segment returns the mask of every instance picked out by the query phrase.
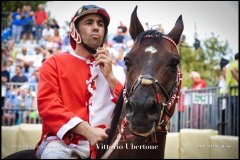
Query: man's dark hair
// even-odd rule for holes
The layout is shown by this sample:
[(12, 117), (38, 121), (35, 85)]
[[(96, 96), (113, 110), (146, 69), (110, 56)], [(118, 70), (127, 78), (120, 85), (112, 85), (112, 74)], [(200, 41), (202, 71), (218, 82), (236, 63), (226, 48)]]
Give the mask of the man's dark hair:
[(239, 53), (236, 53), (235, 56), (235, 60), (238, 60), (239, 58)]

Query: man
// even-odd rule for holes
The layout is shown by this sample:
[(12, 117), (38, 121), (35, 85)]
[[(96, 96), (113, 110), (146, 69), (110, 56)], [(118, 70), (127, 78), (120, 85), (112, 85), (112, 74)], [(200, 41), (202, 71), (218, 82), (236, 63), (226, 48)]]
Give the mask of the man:
[[(0, 65), (2, 65), (1, 70), (2, 70), (1, 75), (1, 83), (2, 81), (1, 89), (2, 87), (1, 93), (2, 97), (1, 95), (1, 108), (3, 108), (5, 104), (5, 98), (7, 91), (7, 87), (6, 83), (9, 82), (10, 78), (10, 75), (6, 68), (6, 64), (7, 65), (5, 61), (2, 60), (2, 64)], [(2, 113), (3, 115), (3, 112)]]
[[(191, 122), (193, 126), (195, 126), (200, 129), (201, 128), (200, 123), (201, 117), (204, 117), (204, 106), (200, 104), (196, 105), (194, 105), (190, 108), (192, 109), (191, 116), (195, 118), (191, 121)], [(202, 89), (207, 87), (206, 83), (201, 77), (199, 73), (200, 72), (195, 71), (192, 71), (190, 75), (191, 78), (194, 84), (193, 83), (192, 89)], [(197, 91), (195, 95), (198, 95)], [(197, 121), (196, 119), (197, 117)]]
[(236, 53), (235, 56), (235, 60), (229, 63), (229, 64), (226, 69), (226, 82), (227, 92), (225, 92), (229, 95), (227, 110), (228, 108), (229, 120), (230, 132), (234, 135), (239, 135), (238, 127), (235, 127), (234, 125), (239, 123), (239, 98), (238, 89), (239, 69), (238, 71), (239, 65), (239, 53)]
[(35, 17), (34, 15), (35, 20), (36, 30), (36, 35), (35, 39), (38, 41), (40, 40), (42, 36), (42, 32), (44, 28), (44, 24), (46, 23), (48, 18), (47, 13), (46, 13), (42, 4), (40, 4), (38, 5), (38, 9), (35, 13)]
[(21, 65), (17, 65), (15, 68), (15, 72), (16, 74), (12, 77), (11, 82), (21, 83), (28, 82), (28, 78), (27, 77), (23, 75), (22, 70), (22, 66)]
[(202, 79), (201, 78), (200, 74), (198, 72), (194, 71), (192, 71), (190, 75), (191, 78), (194, 84), (193, 83), (192, 89), (197, 89), (206, 88), (207, 87), (206, 82)]
[(117, 81), (112, 72), (112, 64), (111, 59), (106, 49), (100, 47), (102, 46), (107, 34), (107, 28), (110, 21), (110, 18), (106, 10), (94, 5), (87, 5), (80, 8), (72, 19), (70, 25), (70, 39), (71, 45), (74, 51), (56, 54), (44, 62), (40, 70), (40, 76), (38, 88), (38, 108), (42, 121), (43, 126), (41, 139), (36, 148), (36, 156), (39, 158), (69, 159), (70, 158), (92, 158), (97, 144), (101, 142), (107, 138), (106, 129), (110, 127), (116, 100), (122, 87), (121, 83)]
[(239, 63), (238, 59), (239, 53), (236, 53), (235, 56), (235, 60), (229, 63), (229, 64), (226, 70), (226, 77), (227, 93), (229, 93), (230, 91), (230, 86), (231, 88), (232, 86), (230, 95), (238, 96), (238, 87), (235, 86), (238, 86), (238, 67)]

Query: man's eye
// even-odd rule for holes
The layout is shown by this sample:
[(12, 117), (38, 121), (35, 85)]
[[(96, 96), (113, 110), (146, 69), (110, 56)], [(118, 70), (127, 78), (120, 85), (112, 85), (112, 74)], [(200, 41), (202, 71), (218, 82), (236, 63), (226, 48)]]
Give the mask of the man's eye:
[(101, 27), (105, 26), (104, 25), (104, 23), (99, 23), (98, 25)]
[(92, 23), (93, 22), (88, 22), (85, 24), (91, 25)]

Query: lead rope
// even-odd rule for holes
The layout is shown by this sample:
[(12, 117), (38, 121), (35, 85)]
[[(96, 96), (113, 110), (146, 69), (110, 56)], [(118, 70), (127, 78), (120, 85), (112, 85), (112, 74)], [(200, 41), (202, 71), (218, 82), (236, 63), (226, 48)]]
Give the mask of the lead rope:
[(122, 137), (124, 137), (124, 140), (126, 140), (125, 136), (124, 135), (124, 131), (128, 123), (127, 119), (125, 116), (124, 118), (121, 122), (121, 124), (119, 128), (118, 127), (119, 132), (116, 139), (115, 140), (112, 145), (111, 144), (108, 150), (107, 150), (101, 158), (102, 159), (106, 159), (110, 156), (114, 149), (118, 144)]

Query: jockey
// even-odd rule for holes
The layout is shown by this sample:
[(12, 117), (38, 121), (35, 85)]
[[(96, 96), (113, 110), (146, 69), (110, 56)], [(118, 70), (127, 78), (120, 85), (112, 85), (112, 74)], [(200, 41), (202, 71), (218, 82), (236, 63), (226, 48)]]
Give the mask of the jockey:
[(107, 35), (107, 30), (110, 20), (109, 15), (104, 8), (93, 5), (83, 5), (76, 13), (72, 19), (70, 25), (70, 42), (73, 49), (71, 52), (66, 52), (54, 54), (53, 56), (45, 61), (40, 69), (40, 77), (38, 85), (38, 109), (42, 122), (42, 136), (35, 150), (37, 157), (47, 159), (93, 158), (98, 144), (107, 138), (106, 129), (110, 127), (114, 108), (119, 94), (122, 89), (122, 85), (114, 76), (112, 70), (112, 63), (108, 50), (102, 47)]

